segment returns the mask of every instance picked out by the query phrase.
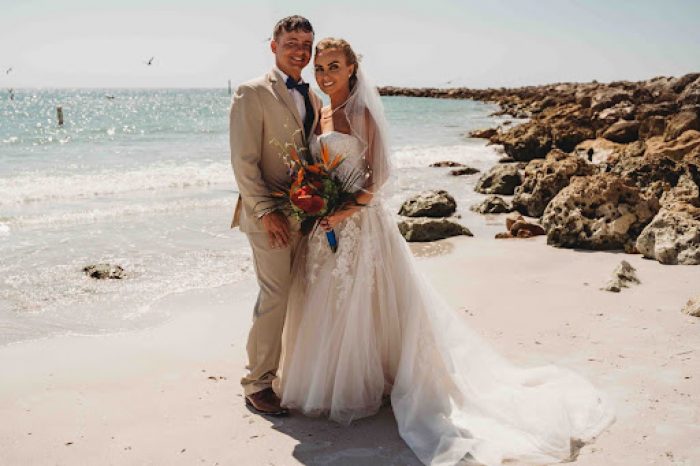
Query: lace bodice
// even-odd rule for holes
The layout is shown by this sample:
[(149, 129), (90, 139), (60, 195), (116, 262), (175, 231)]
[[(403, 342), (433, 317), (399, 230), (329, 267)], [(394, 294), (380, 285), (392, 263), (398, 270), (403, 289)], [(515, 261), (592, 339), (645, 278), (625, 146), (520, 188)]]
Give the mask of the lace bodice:
[[(310, 142), (310, 148), (312, 156), (318, 159), (320, 158), (320, 147), (322, 143), (328, 147), (331, 158), (340, 155), (345, 159), (339, 167), (337, 172), (341, 178), (347, 176), (354, 170), (360, 171), (365, 174), (368, 171), (363, 157), (364, 145), (357, 137), (336, 131), (332, 131), (312, 138)], [(358, 189), (362, 187), (365, 178), (361, 178), (355, 187)]]

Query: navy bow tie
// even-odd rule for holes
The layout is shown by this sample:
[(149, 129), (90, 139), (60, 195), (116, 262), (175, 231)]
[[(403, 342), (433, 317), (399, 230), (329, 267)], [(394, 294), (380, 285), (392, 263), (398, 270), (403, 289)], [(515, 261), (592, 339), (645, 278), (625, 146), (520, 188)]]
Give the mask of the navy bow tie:
[(304, 95), (308, 94), (309, 87), (309, 83), (304, 83), (298, 82), (291, 77), (288, 77), (286, 81), (286, 87), (289, 89), (296, 89)]

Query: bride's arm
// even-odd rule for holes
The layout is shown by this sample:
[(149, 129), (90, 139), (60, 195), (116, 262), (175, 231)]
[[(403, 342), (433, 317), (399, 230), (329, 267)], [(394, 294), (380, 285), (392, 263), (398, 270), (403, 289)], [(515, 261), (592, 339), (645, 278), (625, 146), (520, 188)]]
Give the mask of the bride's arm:
[(368, 205), (372, 201), (374, 194), (371, 189), (373, 182), (371, 170), (373, 163), (372, 157), (375, 152), (376, 136), (376, 126), (368, 111), (365, 118), (366, 126), (366, 133), (368, 137), (368, 145), (366, 159), (366, 163), (369, 171), (369, 175), (363, 188), (355, 194), (354, 204), (350, 204), (325, 218), (320, 222), (320, 226), (326, 231), (330, 231), (337, 225), (360, 210), (364, 206)]

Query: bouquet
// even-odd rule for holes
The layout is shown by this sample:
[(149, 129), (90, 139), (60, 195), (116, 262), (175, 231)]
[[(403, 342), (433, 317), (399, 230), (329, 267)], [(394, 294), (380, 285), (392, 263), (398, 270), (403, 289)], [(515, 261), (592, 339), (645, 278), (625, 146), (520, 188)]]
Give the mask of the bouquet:
[[(289, 168), (290, 180), (288, 184), (274, 187), (275, 191), (270, 194), (270, 206), (266, 207), (266, 211), (281, 210), (300, 221), (302, 234), (307, 234), (315, 229), (321, 219), (336, 212), (349, 205), (359, 205), (355, 198), (356, 184), (365, 176), (358, 170), (351, 170), (340, 173), (339, 169), (345, 158), (337, 153), (332, 159), (325, 144), (321, 143), (321, 161), (309, 160), (299, 155), (301, 151), (294, 145), (289, 143), (281, 147), (283, 157)], [(330, 249), (336, 253), (338, 244), (335, 232), (331, 230), (326, 235)]]

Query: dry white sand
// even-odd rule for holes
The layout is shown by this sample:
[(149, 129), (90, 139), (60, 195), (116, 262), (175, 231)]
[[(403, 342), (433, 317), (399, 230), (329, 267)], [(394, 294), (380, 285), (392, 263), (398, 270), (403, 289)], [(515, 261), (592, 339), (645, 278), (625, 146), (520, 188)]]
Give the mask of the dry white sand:
[[(154, 329), (106, 336), (70, 336), (16, 344), (0, 349), (0, 465), (175, 465), (179, 464), (234, 465), (419, 465), (397, 434), (390, 409), (346, 427), (296, 414), (286, 419), (269, 419), (252, 414), (244, 407), (239, 381), (244, 366), (245, 342), (257, 286), (248, 280), (235, 285), (169, 296), (157, 304), (178, 309), (176, 318)], [(700, 267), (666, 266), (634, 256), (613, 253), (564, 250), (547, 247), (543, 237), (528, 240), (454, 239), (415, 249), (442, 254), (418, 260), (421, 268), (457, 311), (507, 356), (525, 365), (552, 361), (583, 373), (610, 395), (617, 408), (617, 422), (594, 443), (583, 448), (575, 465), (700, 465), (700, 320), (679, 312), (690, 296), (700, 294)], [(622, 258), (636, 267), (642, 283), (616, 294), (600, 290)]]

